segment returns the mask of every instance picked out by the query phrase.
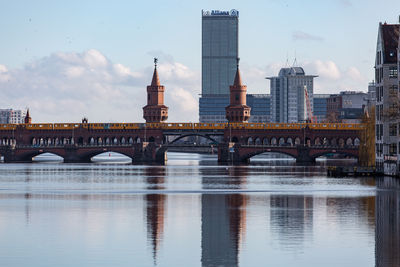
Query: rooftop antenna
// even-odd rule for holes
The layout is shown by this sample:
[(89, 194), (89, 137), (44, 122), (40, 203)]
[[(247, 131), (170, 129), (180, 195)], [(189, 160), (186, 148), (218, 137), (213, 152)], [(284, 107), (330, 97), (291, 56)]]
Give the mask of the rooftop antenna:
[(285, 66), (286, 68), (289, 67), (289, 62), (288, 55), (288, 51), (287, 54)]
[(294, 68), (297, 64), (297, 60), (296, 49), (295, 52), (295, 56), (293, 64), (292, 68), (293, 66)]

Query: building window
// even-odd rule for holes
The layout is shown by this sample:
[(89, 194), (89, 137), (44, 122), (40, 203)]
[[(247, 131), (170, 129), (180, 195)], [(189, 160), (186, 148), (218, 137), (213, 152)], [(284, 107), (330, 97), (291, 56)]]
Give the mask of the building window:
[(396, 78), (398, 77), (397, 72), (397, 66), (393, 66), (395, 67), (389, 67), (389, 78)]
[(238, 101), (239, 99), (239, 94), (236, 94), (235, 96), (235, 100)]
[(392, 156), (397, 154), (397, 144), (395, 143), (393, 143), (389, 145), (389, 155), (390, 155)]
[(389, 135), (392, 136), (397, 136), (397, 124), (392, 123), (394, 124), (389, 124)]

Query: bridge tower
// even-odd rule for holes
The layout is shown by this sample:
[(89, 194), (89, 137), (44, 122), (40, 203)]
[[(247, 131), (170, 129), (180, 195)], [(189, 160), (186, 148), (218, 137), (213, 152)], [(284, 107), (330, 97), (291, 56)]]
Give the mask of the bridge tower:
[(32, 119), (31, 119), (29, 111), (29, 109), (27, 109), (27, 111), (24, 121), (25, 124), (31, 124)]
[(151, 85), (147, 86), (147, 105), (143, 109), (143, 117), (147, 123), (153, 123), (162, 122), (168, 119), (168, 107), (164, 105), (164, 92), (165, 88), (160, 83), (157, 70), (157, 58), (155, 58), (154, 61), (155, 66), (152, 80)]
[(243, 122), (247, 122), (250, 117), (250, 112), (251, 108), (246, 105), (246, 98), (247, 86), (242, 84), (241, 77), (239, 69), (239, 57), (237, 60), (237, 68), (234, 83), (230, 88), (230, 105), (226, 107), (226, 117), (229, 123), (230, 122), (238, 123)]

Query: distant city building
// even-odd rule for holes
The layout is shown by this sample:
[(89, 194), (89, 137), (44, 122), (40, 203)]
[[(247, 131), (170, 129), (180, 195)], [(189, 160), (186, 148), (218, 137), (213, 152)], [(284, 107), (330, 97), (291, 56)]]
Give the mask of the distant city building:
[(5, 124), (9, 123), (10, 117), (11, 117), (12, 109), (0, 109), (0, 124)]
[(368, 88), (368, 104), (371, 105), (375, 105), (376, 99), (376, 86), (375, 81), (371, 81), (373, 82), (369, 83)]
[(288, 122), (293, 123), (306, 121), (307, 117), (307, 110), (305, 92), (304, 87), (307, 90), (311, 106), (311, 110), (313, 110), (313, 79), (318, 76), (312, 75), (306, 75), (302, 67), (292, 67), (290, 68), (282, 68), (277, 77), (266, 77), (270, 80), (272, 111), (271, 109), (272, 121), (275, 122)]
[(24, 120), (26, 115), (26, 111), (21, 110), (5, 109), (0, 109), (0, 124), (7, 124), (5, 123), (15, 124), (24, 123)]
[(327, 102), (330, 96), (329, 94), (314, 94), (313, 97), (313, 115), (317, 118), (317, 122), (325, 122), (327, 119)]
[[(222, 104), (221, 99), (226, 98), (224, 104), (229, 103), (229, 86), (233, 84), (236, 71), (236, 62), (239, 55), (238, 48), (238, 30), (239, 12), (235, 10), (227, 11), (220, 11), (215, 10), (211, 11), (202, 11), (202, 94), (200, 98), (199, 111), (199, 122), (209, 122), (226, 121), (225, 114), (225, 105), (219, 106)], [(203, 110), (206, 106), (209, 110)], [(219, 112), (222, 107), (223, 112)], [(208, 115), (204, 116), (205, 112)]]
[(353, 123), (357, 123), (361, 122), (362, 117), (364, 113), (364, 108), (368, 102), (368, 94), (363, 92), (351, 91), (343, 91), (338, 94), (332, 94), (327, 100), (327, 121), (332, 122)]
[(375, 113), (376, 115), (376, 164), (377, 170), (392, 175), (399, 174), (399, 128), (399, 101), (398, 96), (399, 74), (398, 74), (400, 58), (398, 55), (400, 31), (400, 24), (385, 24), (379, 23), (376, 53), (375, 67), (376, 107)]
[[(202, 97), (199, 102), (200, 108), (200, 116), (204, 118), (204, 121), (211, 122), (227, 122), (225, 115), (225, 107), (229, 105), (229, 95), (218, 95), (220, 96), (206, 97)], [(247, 104), (251, 109), (251, 114), (249, 122), (271, 122), (270, 108), (271, 106), (271, 99), (270, 95), (266, 94), (247, 94), (246, 100)]]

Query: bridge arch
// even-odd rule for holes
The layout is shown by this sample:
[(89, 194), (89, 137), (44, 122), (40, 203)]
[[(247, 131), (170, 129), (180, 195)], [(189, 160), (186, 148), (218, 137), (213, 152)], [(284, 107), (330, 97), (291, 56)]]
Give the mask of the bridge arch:
[(338, 151), (334, 152), (330, 151), (323, 151), (325, 152), (314, 153), (316, 154), (311, 154), (310, 156), (315, 159), (319, 157), (324, 156), (331, 154), (337, 155), (341, 155), (358, 159), (359, 156), (358, 153), (354, 153), (345, 151)]
[(295, 159), (296, 159), (297, 155), (298, 154), (291, 153), (287, 151), (281, 150), (278, 148), (274, 149), (270, 149), (266, 150), (266, 149), (256, 151), (246, 154), (241, 157), (241, 161), (245, 162), (249, 160), (253, 157), (261, 154), (268, 153), (278, 153), (286, 155), (291, 157)]
[(351, 139), (350, 137), (346, 139), (346, 146), (352, 146), (353, 144), (353, 142), (352, 137)]
[(271, 140), (271, 145), (274, 145), (272, 146), (277, 145), (277, 138), (276, 137), (272, 137)]
[[(179, 136), (170, 142), (168, 143), (171, 144), (172, 144), (186, 137), (193, 136), (199, 136), (209, 140), (215, 143), (220, 143), (213, 138), (207, 135), (200, 134), (196, 133), (190, 133), (188, 134), (187, 134)], [(238, 138), (234, 136), (232, 139), (232, 142), (236, 142), (234, 141), (235, 139), (237, 143), (238, 142)]]
[(247, 145), (254, 145), (254, 139), (252, 137), (248, 137), (247, 141)]
[(263, 145), (269, 145), (269, 139), (266, 137), (264, 137), (263, 140)]
[(278, 144), (280, 145), (284, 145), (285, 143), (285, 138), (284, 137), (280, 137), (279, 140)]
[(301, 139), (298, 137), (296, 137), (294, 143), (296, 145), (300, 145), (301, 143)]
[(286, 141), (287, 144), (291, 146), (293, 146), (293, 139), (290, 137), (288, 137)]

